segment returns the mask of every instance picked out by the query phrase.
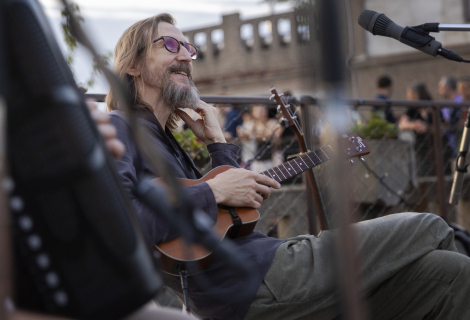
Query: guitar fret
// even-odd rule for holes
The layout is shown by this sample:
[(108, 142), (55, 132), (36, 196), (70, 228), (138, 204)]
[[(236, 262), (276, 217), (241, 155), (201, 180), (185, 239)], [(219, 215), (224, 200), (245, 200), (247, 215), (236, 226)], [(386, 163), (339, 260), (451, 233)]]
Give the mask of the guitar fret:
[(329, 160), (329, 158), (325, 152), (321, 147), (320, 150), (324, 153), (328, 160)]
[(319, 159), (320, 163), (322, 163), (323, 162), (316, 152), (314, 150), (313, 152), (318, 159)]
[[(267, 171), (263, 171), (265, 172), (270, 176), (268, 177), (273, 178), (271, 174), (270, 175), (269, 170), (265, 170)], [(266, 174), (265, 173), (265, 175), (266, 175)]]
[(284, 165), (283, 163), (282, 165), (286, 171), (286, 174), (287, 172), (290, 176), (291, 178), (292, 176), (293, 175), (289, 173), (289, 171), (291, 169), (287, 169)]
[[(307, 167), (311, 168), (311, 167), (315, 166), (315, 163), (309, 158), (307, 154), (305, 154), (300, 157), (304, 162), (307, 166)], [(310, 160), (311, 164), (308, 163)]]
[(297, 163), (296, 159), (292, 160), (296, 163), (302, 173), (304, 171), (303, 168), (298, 164), (300, 163)]
[[(272, 168), (267, 170), (269, 173), (269, 170), (272, 170), (274, 174), (272, 176), (273, 179), (277, 181), (279, 178), (279, 177), (273, 169)], [(279, 179), (278, 183), (280, 181)]]
[(294, 168), (291, 163), (293, 160), (288, 162), (287, 162), (292, 168), (297, 176), (297, 174), (298, 174)]
[(315, 167), (317, 165), (309, 156), (307, 153), (306, 155), (314, 165)]
[(284, 176), (284, 179), (283, 180), (287, 179), (287, 178), (279, 166), (277, 166), (274, 168), (272, 169), (278, 169), (280, 173)]

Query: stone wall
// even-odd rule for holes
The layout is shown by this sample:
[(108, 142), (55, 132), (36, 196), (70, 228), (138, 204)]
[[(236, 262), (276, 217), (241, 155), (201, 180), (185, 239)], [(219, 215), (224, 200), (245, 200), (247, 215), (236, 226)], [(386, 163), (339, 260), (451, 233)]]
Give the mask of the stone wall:
[[(188, 40), (200, 48), (202, 54), (193, 62), (195, 83), (202, 94), (219, 94), (270, 95), (269, 88), (272, 84), (277, 87), (278, 91), (291, 90), (295, 96), (310, 93), (313, 86), (311, 68), (303, 63), (303, 58), (308, 52), (309, 35), (304, 26), (300, 25), (297, 21), (299, 14), (290, 12), (248, 20), (240, 20), (239, 14), (224, 15), (222, 25), (193, 30), (183, 31)], [(251, 26), (252, 32), (251, 36), (249, 31)], [(200, 40), (205, 38), (205, 42)]]

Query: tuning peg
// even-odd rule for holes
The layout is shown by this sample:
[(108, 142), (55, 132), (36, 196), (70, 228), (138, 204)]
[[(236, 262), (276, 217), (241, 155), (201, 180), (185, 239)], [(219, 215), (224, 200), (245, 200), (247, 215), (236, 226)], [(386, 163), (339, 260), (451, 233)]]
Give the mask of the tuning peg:
[(348, 136), (345, 134), (342, 135), (343, 138), (347, 138)]
[(278, 113), (282, 113), (282, 110), (280, 105), (277, 106), (277, 111)]
[(359, 152), (362, 152), (362, 147), (358, 146), (357, 148), (356, 146), (356, 150)]
[(274, 94), (272, 94), (269, 99), (270, 100), (274, 99), (276, 95)]
[(278, 97), (281, 97), (285, 95), (282, 93), (278, 95), (280, 96)]
[(367, 161), (361, 156), (359, 159), (363, 162), (365, 163)]
[(352, 167), (354, 165), (354, 161), (351, 159), (349, 159), (348, 162)]
[(351, 137), (350, 136), (349, 141), (354, 142), (355, 141), (355, 137)]

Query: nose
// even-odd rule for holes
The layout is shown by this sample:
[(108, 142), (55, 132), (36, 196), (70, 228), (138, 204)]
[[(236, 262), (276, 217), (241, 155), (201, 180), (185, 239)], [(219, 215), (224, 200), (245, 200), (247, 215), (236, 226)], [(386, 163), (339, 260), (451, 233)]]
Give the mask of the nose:
[(180, 61), (192, 62), (192, 58), (188, 50), (182, 45), (180, 46), (180, 50), (178, 54), (177, 59)]

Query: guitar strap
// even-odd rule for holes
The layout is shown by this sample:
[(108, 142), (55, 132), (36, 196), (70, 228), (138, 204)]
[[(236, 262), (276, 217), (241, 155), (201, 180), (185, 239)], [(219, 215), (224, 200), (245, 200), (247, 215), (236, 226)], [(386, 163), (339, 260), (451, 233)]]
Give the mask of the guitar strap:
[(242, 225), (242, 221), (238, 214), (236, 213), (235, 208), (231, 207), (228, 207), (229, 212), (232, 218), (233, 224), (232, 230), (230, 234), (230, 238), (237, 238), (237, 237)]

